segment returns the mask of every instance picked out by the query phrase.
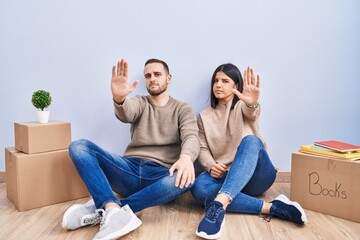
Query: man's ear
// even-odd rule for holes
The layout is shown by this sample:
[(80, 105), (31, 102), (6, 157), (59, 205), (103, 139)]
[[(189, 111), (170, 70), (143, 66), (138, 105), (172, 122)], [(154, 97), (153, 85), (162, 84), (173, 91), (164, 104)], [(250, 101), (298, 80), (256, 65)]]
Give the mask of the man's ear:
[(168, 74), (167, 77), (167, 83), (169, 83), (172, 79), (172, 75), (170, 74)]

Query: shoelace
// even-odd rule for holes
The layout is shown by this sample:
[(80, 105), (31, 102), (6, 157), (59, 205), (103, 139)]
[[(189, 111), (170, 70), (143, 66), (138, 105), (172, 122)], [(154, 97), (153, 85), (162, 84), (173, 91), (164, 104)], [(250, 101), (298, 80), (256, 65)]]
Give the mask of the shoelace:
[(100, 228), (102, 228), (105, 224), (107, 212), (101, 209), (100, 210), (102, 211), (102, 215), (100, 223)]
[(270, 222), (273, 216), (277, 217), (281, 219), (288, 220), (292, 220), (288, 213), (288, 211), (279, 209), (280, 208), (275, 208), (273, 213), (268, 215), (264, 215), (263, 218), (265, 221)]
[(93, 226), (97, 224), (102, 221), (104, 214), (105, 216), (105, 211), (102, 209), (97, 209), (96, 208), (95, 213), (90, 214), (89, 217), (85, 218), (84, 221), (84, 222), (86, 225), (90, 225), (91, 224)]
[(272, 217), (271, 215), (265, 215), (262, 217), (264, 221), (269, 222), (271, 221)]
[(217, 210), (215, 204), (211, 203), (209, 207), (210, 211), (207, 213), (207, 217), (212, 220), (216, 220), (217, 216), (219, 213), (221, 209), (219, 207)]

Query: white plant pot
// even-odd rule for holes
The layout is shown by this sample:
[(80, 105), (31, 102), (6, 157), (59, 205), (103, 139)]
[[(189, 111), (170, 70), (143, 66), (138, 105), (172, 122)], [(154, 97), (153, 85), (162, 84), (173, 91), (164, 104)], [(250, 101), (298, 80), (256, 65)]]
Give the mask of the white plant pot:
[(44, 111), (38, 110), (37, 112), (37, 116), (39, 123), (48, 123), (50, 114), (50, 111), (48, 110)]

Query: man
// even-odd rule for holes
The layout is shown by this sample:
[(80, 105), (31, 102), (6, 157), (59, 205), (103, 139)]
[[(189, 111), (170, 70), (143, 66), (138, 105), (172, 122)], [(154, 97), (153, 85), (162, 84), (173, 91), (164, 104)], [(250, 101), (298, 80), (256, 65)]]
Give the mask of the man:
[[(150, 59), (145, 63), (144, 75), (149, 96), (136, 96), (131, 98), (127, 97), (136, 87), (139, 81), (130, 84), (128, 77), (128, 64), (124, 59), (118, 62), (117, 67), (113, 66), (112, 72), (111, 87), (116, 117), (122, 122), (131, 124), (131, 141), (125, 150), (124, 157), (106, 151), (88, 140), (77, 140), (70, 144), (69, 151), (70, 156), (75, 165), (78, 172), (93, 198), (85, 204), (72, 205), (64, 214), (62, 228), (73, 230), (87, 225), (100, 223), (100, 229), (94, 238), (103, 240), (117, 238), (128, 233), (141, 225), (141, 221), (134, 213), (148, 207), (164, 204), (172, 201), (178, 196), (188, 190), (195, 178), (195, 173), (193, 163), (200, 151), (196, 118), (190, 105), (176, 100), (170, 96), (167, 87), (172, 78), (167, 64), (163, 61), (156, 59)], [(118, 200), (113, 191), (125, 198)]]

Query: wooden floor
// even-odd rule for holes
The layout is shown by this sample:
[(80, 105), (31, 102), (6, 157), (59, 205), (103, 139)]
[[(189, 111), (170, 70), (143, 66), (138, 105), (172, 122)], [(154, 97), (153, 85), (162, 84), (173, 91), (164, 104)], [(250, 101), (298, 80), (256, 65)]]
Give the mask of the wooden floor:
[[(309, 221), (305, 226), (299, 226), (292, 223), (273, 218), (271, 222), (267, 222), (258, 216), (241, 214), (226, 214), (226, 223), (220, 239), (267, 239), (265, 240), (275, 239), (360, 239), (360, 223), (358, 223), (322, 214), (309, 210), (305, 210)], [(87, 240), (92, 238), (98, 230), (98, 226), (84, 228), (73, 231), (68, 231), (61, 228), (62, 217), (67, 208), (76, 203), (82, 203), (86, 202), (88, 198), (81, 199), (19, 213), (6, 196), (6, 183), (0, 183), (0, 240), (32, 240), (51, 239), (62, 240), (66, 239)], [(202, 218), (204, 214), (204, 210), (194, 201), (190, 193), (186, 193), (171, 204), (149, 208), (142, 211), (137, 214), (143, 223), (140, 227), (131, 233), (120, 239), (127, 240), (167, 240), (198, 239), (195, 235), (195, 230), (199, 222)], [(266, 194), (262, 198), (266, 200), (271, 200), (281, 193), (289, 196), (290, 184), (288, 180), (284, 180), (280, 178)]]

